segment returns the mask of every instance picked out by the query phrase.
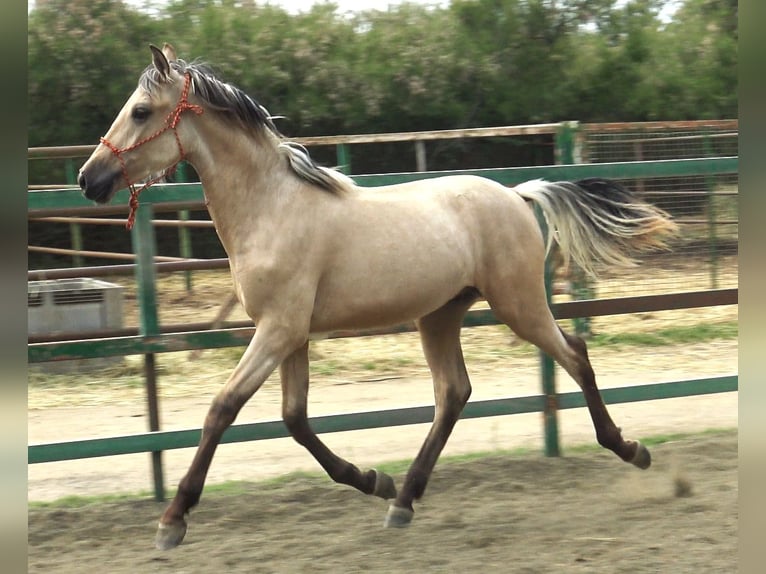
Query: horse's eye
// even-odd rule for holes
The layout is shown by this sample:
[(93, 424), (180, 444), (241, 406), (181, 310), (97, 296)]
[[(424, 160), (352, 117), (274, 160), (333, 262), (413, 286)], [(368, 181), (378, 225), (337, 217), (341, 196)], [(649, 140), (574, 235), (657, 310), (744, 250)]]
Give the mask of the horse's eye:
[(139, 105), (134, 108), (132, 112), (132, 118), (136, 121), (143, 121), (147, 119), (150, 115), (152, 111), (151, 109), (145, 106), (141, 106)]

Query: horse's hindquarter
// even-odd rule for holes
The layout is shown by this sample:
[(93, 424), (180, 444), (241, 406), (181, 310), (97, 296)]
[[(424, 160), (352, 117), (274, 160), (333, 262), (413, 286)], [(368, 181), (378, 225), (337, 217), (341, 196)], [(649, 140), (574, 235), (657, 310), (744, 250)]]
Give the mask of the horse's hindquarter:
[(311, 331), (324, 332), (341, 329), (364, 328), (401, 323), (420, 317), (440, 307), (467, 287), (477, 287), (488, 261), (486, 250), (498, 250), (497, 243), (510, 241), (520, 226), (514, 213), (526, 208), (519, 198), (491, 181), (475, 177), (453, 176), (361, 191), (358, 195), (339, 203), (334, 220), (330, 222), (333, 235), (329, 259), (318, 285), (311, 324)]

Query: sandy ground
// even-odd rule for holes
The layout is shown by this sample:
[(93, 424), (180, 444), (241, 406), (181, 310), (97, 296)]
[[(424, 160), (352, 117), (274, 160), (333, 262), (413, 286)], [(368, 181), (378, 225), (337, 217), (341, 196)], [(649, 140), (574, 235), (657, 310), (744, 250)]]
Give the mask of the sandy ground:
[(556, 458), (499, 455), (437, 466), (423, 500), (416, 504), (416, 517), (409, 529), (395, 530), (381, 528), (387, 503), (321, 478), (301, 478), (275, 485), (248, 484), (236, 492), (209, 494), (191, 514), (189, 530), (182, 546), (164, 553), (153, 548), (154, 528), (164, 505), (147, 498), (52, 509), (34, 508), (29, 511), (28, 573), (108, 572), (112, 574), (159, 573), (194, 574), (259, 572), (280, 574), (325, 572), (360, 573), (426, 572), (453, 573), (479, 569), (484, 573), (520, 574), (563, 573), (614, 574), (622, 573), (729, 574), (738, 571), (738, 467), (736, 430), (720, 434), (696, 436), (653, 446), (654, 466), (643, 472), (602, 450)]
[[(616, 350), (600, 349), (591, 356), (601, 388), (732, 374), (737, 372), (737, 340), (655, 348), (641, 356), (627, 356)], [(28, 472), (28, 500), (45, 502), (65, 496), (147, 491), (153, 487), (148, 453), (29, 465)], [(662, 434), (737, 427), (737, 392), (609, 406), (611, 414), (628, 439)], [(129, 403), (118, 401), (112, 405), (62, 407), (30, 410), (28, 414), (28, 442), (32, 444), (145, 432), (148, 424), (143, 401)], [(309, 416), (432, 404), (430, 380), (421, 377), (377, 381), (324, 383), (311, 387)], [(254, 480), (281, 475), (294, 470), (322, 471), (308, 453), (288, 438), (220, 446), (211, 468), (207, 484), (233, 480)], [(459, 421), (443, 455), (524, 447), (542, 450), (542, 421), (539, 413)], [(416, 454), (427, 432), (428, 424), (327, 434), (322, 439), (338, 454), (363, 467), (391, 460), (409, 460)], [(524, 363), (501, 370), (469, 366), (473, 384), (472, 400), (539, 394), (539, 369), (533, 360)], [(200, 428), (212, 394), (198, 397), (166, 398), (161, 401), (162, 430)], [(281, 394), (278, 386), (270, 381), (257, 393), (240, 414), (237, 423), (279, 419)], [(594, 434), (586, 409), (561, 410), (559, 421), (562, 447), (594, 442)], [(171, 490), (187, 469), (194, 449), (180, 449), (163, 453), (166, 486)], [(578, 389), (565, 373), (557, 370), (558, 389), (563, 393)]]
[[(560, 411), (561, 458), (542, 457), (542, 422), (540, 413), (459, 421), (408, 530), (382, 529), (387, 502), (330, 482), (307, 452), (288, 438), (220, 446), (208, 476), (208, 485), (232, 480), (247, 481), (225, 492), (206, 491), (190, 516), (188, 536), (179, 548), (164, 553), (153, 548), (154, 529), (166, 503), (153, 501), (149, 454), (142, 454), (28, 465), (28, 500), (48, 502), (65, 496), (144, 492), (139, 496), (78, 506), (30, 507), (28, 514), (28, 573), (65, 574), (107, 570), (110, 574), (317, 573), (459, 572), (479, 567), (483, 573), (521, 574), (566, 573), (610, 574), (621, 573), (727, 574), (738, 571), (738, 392), (609, 406), (611, 414), (629, 439), (727, 428), (724, 432), (699, 434), (652, 446), (653, 466), (644, 472), (622, 462), (606, 450), (576, 451), (573, 445), (596, 444), (586, 409)], [(88, 396), (84, 404), (72, 404), (81, 390), (52, 387), (38, 391), (28, 411), (28, 439), (31, 444), (145, 432), (147, 419), (140, 389)], [(603, 346), (590, 353), (601, 388), (737, 374), (737, 340), (717, 340), (704, 343), (645, 348), (638, 354)], [(419, 375), (372, 379), (360, 375), (317, 378), (310, 394), (310, 416), (432, 404), (430, 379)], [(339, 454), (365, 469), (390, 460), (412, 460), (427, 433), (428, 425), (325, 434), (322, 439)], [(536, 359), (518, 358), (508, 361), (469, 361), (474, 400), (539, 394), (540, 378)], [(199, 395), (173, 396), (176, 386), (161, 399), (161, 418), (163, 430), (199, 428), (218, 382), (192, 378)], [(238, 423), (278, 419), (281, 395), (278, 384), (270, 379), (241, 412)], [(164, 452), (165, 485), (171, 493), (192, 459), (193, 448)], [(529, 447), (529, 454), (492, 454), (476, 460), (455, 462), (448, 455)], [(316, 471), (317, 475), (267, 483), (257, 481), (297, 470)], [(576, 391), (576, 385), (559, 369), (557, 379), (560, 392)], [(56, 407), (51, 392), (78, 393)], [(404, 474), (392, 473), (399, 486)]]

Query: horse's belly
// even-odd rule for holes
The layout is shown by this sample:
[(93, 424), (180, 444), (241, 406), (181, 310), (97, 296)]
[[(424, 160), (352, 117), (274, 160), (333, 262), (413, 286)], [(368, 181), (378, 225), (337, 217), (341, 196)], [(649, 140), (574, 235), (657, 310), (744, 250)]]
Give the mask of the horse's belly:
[(446, 273), (442, 272), (434, 276), (425, 277), (415, 273), (410, 277), (387, 278), (383, 276), (372, 277), (367, 281), (351, 281), (347, 284), (333, 288), (331, 284), (318, 291), (310, 327), (312, 332), (326, 332), (342, 330), (370, 329), (406, 323), (423, 316), (442, 306), (469, 285), (469, 281), (458, 272)]

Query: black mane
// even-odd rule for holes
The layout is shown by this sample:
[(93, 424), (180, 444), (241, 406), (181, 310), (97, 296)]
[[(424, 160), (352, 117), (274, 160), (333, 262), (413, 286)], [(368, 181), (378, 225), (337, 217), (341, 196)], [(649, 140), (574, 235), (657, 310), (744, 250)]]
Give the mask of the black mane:
[[(316, 165), (303, 146), (285, 140), (273, 123), (273, 118), (266, 109), (242, 90), (218, 79), (210, 66), (200, 62), (188, 63), (180, 59), (170, 62), (171, 67), (181, 75), (188, 73), (191, 77), (191, 91), (224, 117), (245, 129), (260, 135), (265, 131), (274, 135), (279, 142), (278, 149), (284, 155), (291, 170), (301, 179), (326, 191), (340, 195), (352, 190), (353, 182), (338, 171)], [(139, 86), (150, 93), (167, 81), (154, 66), (150, 64), (139, 77)]]
[[(245, 128), (254, 129), (266, 129), (281, 137), (278, 130), (272, 121), (272, 117), (266, 109), (242, 90), (220, 80), (210, 66), (201, 62), (188, 63), (181, 59), (177, 59), (170, 63), (171, 67), (181, 75), (189, 73), (192, 79), (192, 92), (204, 100), (213, 108), (225, 114)], [(149, 92), (158, 87), (164, 81), (159, 72), (154, 66), (150, 65), (144, 71), (139, 80), (139, 86)]]

